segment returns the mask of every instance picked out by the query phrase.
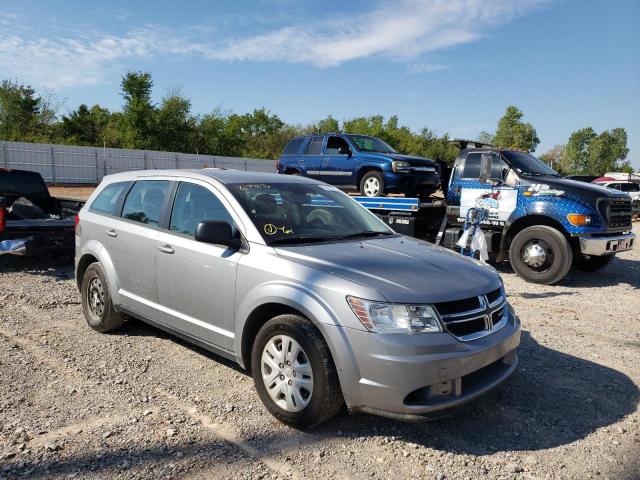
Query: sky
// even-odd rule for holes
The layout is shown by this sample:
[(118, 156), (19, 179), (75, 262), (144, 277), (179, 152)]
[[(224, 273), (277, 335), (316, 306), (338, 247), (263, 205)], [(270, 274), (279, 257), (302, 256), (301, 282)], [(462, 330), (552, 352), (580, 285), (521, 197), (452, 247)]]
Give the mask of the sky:
[(66, 114), (82, 103), (102, 105), (117, 111), (123, 105), (118, 86), (122, 75), (129, 70), (150, 71), (154, 80), (154, 101), (177, 86), (192, 102), (193, 113), (207, 113), (216, 108), (242, 113), (264, 106), (286, 122), (306, 124), (332, 115), (339, 120), (362, 115), (398, 115), (400, 123), (417, 130), (424, 127), (456, 137), (475, 138), (481, 130), (495, 131), (497, 121), (510, 103), (519, 107), (536, 129), (541, 140), (537, 154), (567, 141), (571, 132), (591, 125), (597, 132), (623, 126), (628, 132), (631, 164), (640, 171), (640, 0), (371, 0), (331, 1), (289, 0), (181, 1), (90, 1), (0, 0), (0, 79), (8, 78), (32, 85), (39, 93), (51, 88), (62, 103), (60, 113)]

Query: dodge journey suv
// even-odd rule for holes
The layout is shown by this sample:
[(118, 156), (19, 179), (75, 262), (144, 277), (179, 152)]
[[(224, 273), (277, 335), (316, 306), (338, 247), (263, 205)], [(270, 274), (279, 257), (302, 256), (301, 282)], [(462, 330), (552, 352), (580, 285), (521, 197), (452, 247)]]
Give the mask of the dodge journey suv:
[(141, 171), (106, 176), (79, 214), (76, 235), (76, 274), (86, 320), (91, 328), (103, 333), (120, 327), (126, 315), (137, 318), (235, 361), (251, 373), (263, 405), (279, 420), (299, 428), (311, 427), (331, 418), (345, 403), (350, 411), (364, 411), (401, 419), (421, 419), (475, 399), (504, 381), (516, 368), (521, 325), (506, 299), (502, 281), (493, 268), (432, 245), (394, 232), (373, 214), (333, 186), (302, 177), (210, 169), (187, 171)]
[(440, 183), (440, 166), (430, 159), (400, 154), (382, 140), (368, 135), (333, 133), (328, 133), (294, 138), (286, 146), (278, 162), (278, 173), (307, 176), (337, 186), (358, 188), (361, 194), (368, 197), (376, 197), (388, 193), (402, 193), (408, 196), (426, 197), (436, 190)]

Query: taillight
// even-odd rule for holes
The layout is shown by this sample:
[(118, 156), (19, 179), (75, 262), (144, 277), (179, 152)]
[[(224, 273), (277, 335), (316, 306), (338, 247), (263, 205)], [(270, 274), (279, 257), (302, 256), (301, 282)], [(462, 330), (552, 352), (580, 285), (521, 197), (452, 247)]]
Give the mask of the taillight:
[(6, 208), (4, 207), (0, 207), (0, 234), (4, 233), (4, 232), (6, 228)]
[(80, 219), (78, 214), (76, 214), (74, 218), (74, 229), (77, 231)]

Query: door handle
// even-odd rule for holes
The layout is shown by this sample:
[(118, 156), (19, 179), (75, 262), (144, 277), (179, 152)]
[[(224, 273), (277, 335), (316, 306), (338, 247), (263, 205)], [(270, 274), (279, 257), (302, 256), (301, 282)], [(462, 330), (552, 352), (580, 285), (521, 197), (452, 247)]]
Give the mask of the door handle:
[(158, 248), (161, 252), (169, 254), (173, 254), (175, 252), (174, 248), (170, 245), (164, 244), (166, 245), (162, 245), (158, 246)]
[(299, 162), (298, 163), (304, 164), (302, 163), (304, 163), (304, 160), (302, 159), (297, 161)]
[(109, 229), (105, 230), (105, 232), (108, 236), (113, 237), (117, 237), (117, 231), (114, 229)]

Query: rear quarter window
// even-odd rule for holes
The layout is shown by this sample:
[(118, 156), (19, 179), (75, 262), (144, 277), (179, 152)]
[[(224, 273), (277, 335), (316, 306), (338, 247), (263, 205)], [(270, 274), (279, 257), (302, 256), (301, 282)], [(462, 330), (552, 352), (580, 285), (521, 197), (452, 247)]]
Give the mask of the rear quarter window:
[(92, 203), (89, 210), (93, 212), (115, 215), (119, 200), (121, 196), (129, 184), (128, 182), (119, 182), (117, 183), (109, 184), (101, 191)]
[(290, 141), (286, 146), (283, 152), (284, 155), (293, 155), (297, 154), (304, 140), (304, 138), (298, 138)]
[(38, 173), (23, 171), (0, 171), (0, 194), (21, 195), (28, 195), (41, 194), (48, 195), (48, 189), (42, 178)]

